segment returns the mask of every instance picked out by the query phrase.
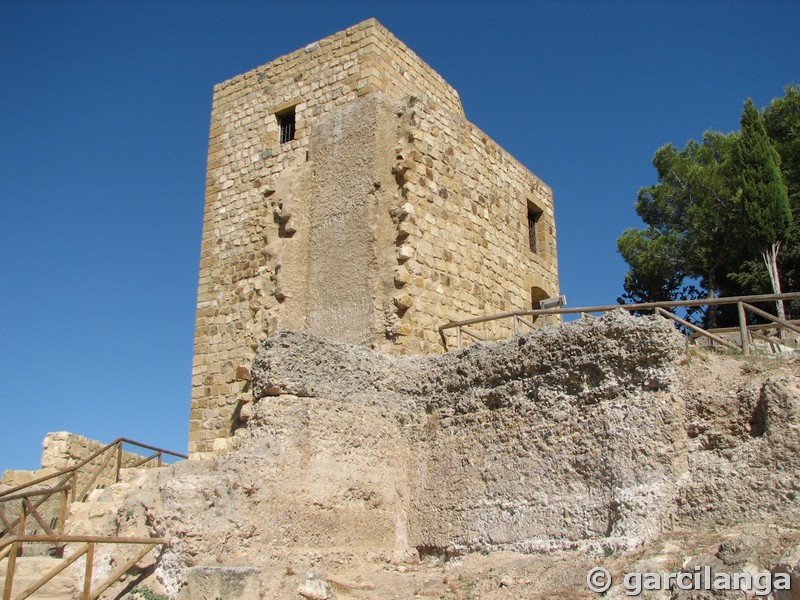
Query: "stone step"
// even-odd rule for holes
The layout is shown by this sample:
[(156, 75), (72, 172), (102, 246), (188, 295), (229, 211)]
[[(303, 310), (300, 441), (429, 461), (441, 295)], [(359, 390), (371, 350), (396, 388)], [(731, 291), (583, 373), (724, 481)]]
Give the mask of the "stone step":
[[(37, 581), (46, 573), (57, 566), (63, 559), (50, 557), (35, 556), (31, 557), (16, 557), (15, 574), (13, 582), (12, 599), (17, 597), (21, 592)], [(76, 597), (74, 593), (74, 583), (71, 572), (74, 565), (70, 565), (31, 596), (34, 600), (72, 600)], [(8, 562), (8, 558), (4, 558), (0, 563), (0, 594), (4, 588)], [(79, 559), (77, 564), (82, 564), (84, 559)]]

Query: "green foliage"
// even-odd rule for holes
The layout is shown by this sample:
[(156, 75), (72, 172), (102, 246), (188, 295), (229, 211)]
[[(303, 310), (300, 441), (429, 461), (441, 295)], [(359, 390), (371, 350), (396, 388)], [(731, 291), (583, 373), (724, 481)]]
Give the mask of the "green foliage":
[(728, 276), (737, 286), (729, 293), (733, 295), (742, 294), (768, 294), (772, 292), (769, 276), (765, 269), (763, 260), (759, 257), (742, 261)]
[[(792, 226), (781, 253), (781, 278), (786, 290), (800, 290), (800, 85), (786, 87), (784, 98), (773, 99), (763, 114), (764, 125), (768, 135), (781, 160), (780, 166), (786, 188), (792, 215)], [(769, 290), (769, 279), (765, 277), (767, 288)], [(759, 268), (757, 272), (763, 272), (763, 268)]]
[(134, 587), (130, 595), (134, 598), (144, 600), (170, 600), (167, 596), (158, 593), (152, 590), (145, 585)]
[(618, 250), (631, 267), (625, 279), (622, 301), (643, 302), (695, 298), (701, 293), (692, 282), (701, 281), (708, 295), (716, 294), (726, 262), (737, 247), (733, 234), (736, 224), (734, 208), (727, 170), (735, 136), (706, 132), (701, 144), (691, 139), (682, 151), (669, 144), (659, 148), (652, 160), (660, 181), (656, 185), (640, 189), (635, 209), (647, 226), (644, 230), (628, 229), (618, 239)]
[[(733, 151), (734, 177), (739, 214), (741, 219), (740, 228), (741, 237), (752, 250), (760, 254), (766, 266), (773, 293), (782, 292), (777, 259), (782, 245), (790, 237), (792, 218), (787, 192), (779, 166), (780, 160), (767, 135), (762, 119), (750, 99), (747, 99), (741, 121), (741, 133)], [(777, 302), (777, 316), (784, 318), (783, 302)]]
[(475, 591), (475, 582), (469, 582), (466, 587), (465, 596), (465, 600), (473, 600), (476, 598)]
[(792, 219), (786, 188), (779, 167), (780, 159), (777, 152), (770, 143), (761, 117), (750, 99), (747, 99), (741, 121), (741, 133), (733, 149), (734, 180), (736, 185), (736, 198), (740, 215), (743, 220), (740, 231), (744, 239), (751, 245), (752, 249), (760, 252), (765, 248), (777, 242), (783, 242), (788, 237)]
[[(745, 103), (740, 132), (725, 134), (706, 131), (701, 142), (690, 140), (681, 151), (669, 143), (658, 149), (652, 161), (658, 176), (658, 184), (640, 189), (635, 207), (646, 226), (642, 229), (627, 229), (618, 240), (618, 250), (629, 265), (620, 302), (644, 302), (772, 292), (779, 289), (782, 279), (791, 291), (800, 289), (800, 86), (786, 87), (784, 97), (773, 100), (761, 116), (749, 100)], [(718, 313), (706, 314), (706, 326), (715, 326)], [(777, 256), (782, 247), (781, 274), (779, 278)]]
[(653, 227), (644, 230), (632, 229), (625, 230), (617, 242), (619, 252), (631, 267), (625, 278), (623, 298), (632, 302), (644, 302), (665, 301), (678, 299), (679, 291), (685, 275), (677, 260), (677, 240), (670, 233), (662, 234)]
[(794, 204), (800, 202), (800, 85), (796, 86), (788, 86), (785, 90), (785, 97), (774, 99), (765, 110), (763, 114), (763, 120), (764, 126), (773, 146), (780, 156), (782, 172), (790, 201)]

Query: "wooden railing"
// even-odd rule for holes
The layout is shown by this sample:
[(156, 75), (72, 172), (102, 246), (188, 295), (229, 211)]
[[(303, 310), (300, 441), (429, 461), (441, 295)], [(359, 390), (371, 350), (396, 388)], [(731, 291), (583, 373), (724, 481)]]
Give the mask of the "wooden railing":
[[(70, 502), (84, 501), (92, 490), (119, 481), (121, 469), (142, 467), (151, 464), (162, 466), (165, 456), (186, 459), (186, 455), (123, 438), (118, 438), (72, 466), (4, 491), (0, 494), (0, 560), (7, 558), (5, 581), (2, 600), (11, 600), (17, 556), (23, 556), (24, 544), (48, 545), (58, 557), (63, 556), (65, 543), (84, 543), (79, 549), (13, 599), (20, 600), (28, 598), (59, 573), (83, 556), (87, 556), (81, 600), (94, 600), (98, 597), (156, 546), (167, 544), (167, 538), (132, 538), (89, 536), (71, 536), (64, 533)], [(132, 557), (96, 586), (92, 581), (95, 544), (133, 544), (142, 546)], [(125, 451), (124, 444), (154, 452), (150, 455), (138, 457)]]
[[(752, 305), (755, 303), (800, 300), (800, 292), (790, 293), (665, 302), (612, 305), (586, 307), (511, 311), (448, 323), (439, 327), (439, 332), (444, 348), (448, 349), (446, 331), (454, 329), (456, 336), (456, 348), (462, 348), (465, 335), (483, 342), (488, 338), (467, 327), (496, 320), (511, 319), (511, 335), (519, 335), (522, 325), (532, 329), (536, 327), (535, 320), (542, 316), (553, 315), (578, 314), (585, 316), (595, 313), (604, 313), (619, 309), (635, 312), (650, 311), (673, 320), (697, 335), (692, 337), (705, 337), (720, 345), (741, 351), (746, 356), (750, 354), (752, 339), (764, 337), (755, 328), (747, 323), (747, 312), (752, 313), (761, 317), (769, 322), (772, 328), (780, 330), (787, 329), (800, 334), (799, 324), (777, 317)], [(670, 309), (685, 307), (696, 307), (726, 305), (737, 304), (739, 323), (739, 344), (730, 339), (703, 329), (674, 314)]]
[[(7, 558), (5, 578), (2, 600), (12, 600), (16, 559), (21, 553), (22, 543), (51, 543), (59, 546), (68, 543), (83, 543), (81, 547), (14, 597), (13, 600), (25, 600), (45, 585), (57, 575), (85, 555), (84, 576), (80, 600), (95, 600), (134, 566), (155, 547), (169, 544), (168, 538), (80, 536), (58, 535), (33, 536), (29, 535), (17, 535), (0, 542), (0, 560)], [(126, 561), (99, 583), (94, 584), (93, 580), (95, 546), (98, 544), (121, 544), (142, 546)]]
[[(119, 481), (121, 468), (143, 467), (151, 463), (161, 467), (165, 456), (186, 459), (186, 455), (123, 438), (118, 438), (74, 465), (24, 484), (0, 492), (0, 542), (11, 535), (22, 536), (43, 532), (46, 536), (63, 535), (69, 503), (76, 501), (84, 501), (92, 490)], [(154, 452), (139, 459), (126, 453), (123, 447), (125, 444)]]

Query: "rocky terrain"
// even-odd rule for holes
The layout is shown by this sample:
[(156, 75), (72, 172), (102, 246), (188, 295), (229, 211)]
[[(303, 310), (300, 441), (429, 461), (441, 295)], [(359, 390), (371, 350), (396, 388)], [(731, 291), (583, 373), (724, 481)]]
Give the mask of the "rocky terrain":
[[(241, 410), (240, 449), (210, 461), (189, 461), (159, 469), (130, 472), (127, 480), (96, 493), (91, 502), (74, 506), (73, 532), (172, 536), (172, 547), (149, 563), (149, 568), (115, 588), (115, 597), (248, 598), (590, 598), (586, 575), (595, 566), (604, 566), (615, 580), (606, 597), (627, 597), (623, 577), (627, 572), (702, 572), (793, 573), (794, 590), (774, 592), (776, 598), (800, 598), (800, 414), (799, 365), (792, 359), (737, 357), (685, 350), (684, 339), (662, 318), (635, 318), (622, 311), (539, 330), (506, 342), (479, 344), (436, 357), (397, 357), (296, 333), (277, 334), (262, 344), (251, 369), (255, 402)], [(645, 591), (648, 598), (717, 598), (725, 593), (681, 591), (672, 581), (672, 590)], [(124, 550), (108, 550), (107, 565), (120, 561)]]

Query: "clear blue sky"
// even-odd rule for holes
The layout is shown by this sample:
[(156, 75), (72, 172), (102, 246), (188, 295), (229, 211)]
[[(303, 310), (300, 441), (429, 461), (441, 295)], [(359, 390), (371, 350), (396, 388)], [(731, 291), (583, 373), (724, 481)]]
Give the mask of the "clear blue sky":
[(554, 189), (562, 291), (572, 306), (613, 303), (620, 292), (625, 267), (614, 244), (623, 228), (640, 225), (633, 208), (638, 188), (654, 183), (653, 152), (666, 141), (681, 146), (707, 129), (735, 130), (746, 96), (762, 108), (787, 85), (800, 83), (800, 4), (796, 2), (604, 2), (444, 1), (210, 2), (50, 2), (2, 0), (0, 8), (0, 468), (37, 468), (45, 432), (65, 429), (104, 441), (123, 436), (183, 451), (187, 445), (190, 378), (208, 130), (213, 85), (365, 19), (374, 16), (458, 89), (468, 117)]

